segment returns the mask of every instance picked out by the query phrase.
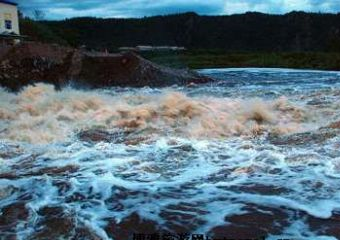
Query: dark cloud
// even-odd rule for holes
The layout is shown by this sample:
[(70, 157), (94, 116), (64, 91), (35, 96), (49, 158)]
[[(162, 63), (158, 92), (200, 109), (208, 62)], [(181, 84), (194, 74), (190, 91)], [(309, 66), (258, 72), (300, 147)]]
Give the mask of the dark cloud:
[(13, 0), (18, 3), (23, 12), (27, 15), (31, 15), (33, 10), (41, 10), (45, 12), (46, 18), (51, 19), (58, 19), (82, 16), (113, 17), (139, 17), (166, 14), (194, 11), (200, 14), (211, 15), (216, 15), (238, 13), (249, 11), (257, 11), (271, 13), (283, 13), (295, 10), (311, 11), (316, 12), (340, 12), (340, 0), (73, 0)]

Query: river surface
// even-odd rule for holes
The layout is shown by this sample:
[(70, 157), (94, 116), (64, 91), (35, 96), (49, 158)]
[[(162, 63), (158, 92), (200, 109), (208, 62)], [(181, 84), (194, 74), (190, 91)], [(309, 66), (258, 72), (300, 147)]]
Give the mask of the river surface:
[(117, 88), (87, 91), (68, 89), (56, 92), (52, 86), (41, 84), (28, 87), (16, 94), (0, 89), (0, 239), (106, 239), (131, 240), (133, 234), (170, 233), (195, 233), (220, 239), (244, 239), (264, 237), (268, 239), (340, 239), (340, 136), (336, 122), (340, 120), (340, 72), (309, 71), (280, 69), (207, 69), (200, 72), (219, 80), (210, 84), (185, 87), (172, 87), (161, 89), (139, 89)]

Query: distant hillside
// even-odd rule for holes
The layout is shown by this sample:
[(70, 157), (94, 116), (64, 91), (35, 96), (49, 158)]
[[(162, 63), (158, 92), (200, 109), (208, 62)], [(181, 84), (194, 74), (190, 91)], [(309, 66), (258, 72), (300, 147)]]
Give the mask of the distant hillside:
[(340, 51), (340, 14), (329, 14), (292, 12), (284, 15), (273, 15), (258, 13), (250, 13), (227, 16), (200, 16), (194, 13), (189, 13), (174, 15), (150, 17), (138, 19), (112, 19), (90, 18), (77, 18), (60, 21), (48, 21), (36, 22), (26, 19), (21, 24), (23, 34), (31, 35), (32, 39), (48, 42), (56, 41), (60, 43), (67, 43), (73, 46), (85, 45), (89, 48), (114, 50), (119, 47), (124, 46), (149, 45), (171, 45), (184, 46), (190, 49), (222, 49), (226, 51), (277, 51), (281, 52), (290, 51), (296, 52), (303, 51), (312, 51), (316, 52), (327, 51)]

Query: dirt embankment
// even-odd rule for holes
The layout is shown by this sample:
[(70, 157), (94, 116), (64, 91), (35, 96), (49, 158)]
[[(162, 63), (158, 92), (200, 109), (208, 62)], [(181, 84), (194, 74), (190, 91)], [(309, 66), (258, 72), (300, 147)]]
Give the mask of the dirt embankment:
[(89, 52), (62, 46), (37, 43), (24, 43), (13, 47), (1, 50), (0, 45), (0, 85), (15, 91), (26, 85), (41, 82), (52, 84), (59, 88), (68, 85), (93, 88), (116, 86), (129, 87), (143, 87), (145, 86), (158, 87), (168, 86), (176, 84), (181, 85), (195, 83), (205, 83), (212, 80), (200, 75), (195, 72), (186, 70), (179, 70), (163, 67), (155, 64), (133, 53), (110, 54)]

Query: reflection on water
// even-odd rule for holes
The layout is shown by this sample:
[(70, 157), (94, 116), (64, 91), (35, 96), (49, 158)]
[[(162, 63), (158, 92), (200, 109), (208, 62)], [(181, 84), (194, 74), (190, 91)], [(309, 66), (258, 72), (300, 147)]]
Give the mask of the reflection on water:
[(340, 239), (340, 144), (338, 124), (328, 125), (340, 119), (340, 74), (336, 72), (320, 72), (268, 69), (224, 69), (218, 70), (201, 70), (205, 74), (221, 79), (217, 83), (191, 87), (173, 87), (165, 89), (109, 89), (86, 92), (69, 89), (57, 92), (49, 85), (30, 86), (17, 94), (9, 93), (4, 90), (0, 91), (0, 209), (0, 230), (4, 239), (63, 239), (131, 239), (134, 232), (151, 233), (159, 231), (181, 233), (202, 233), (216, 237), (251, 238), (266, 236), (270, 239), (286, 238), (311, 239)]

